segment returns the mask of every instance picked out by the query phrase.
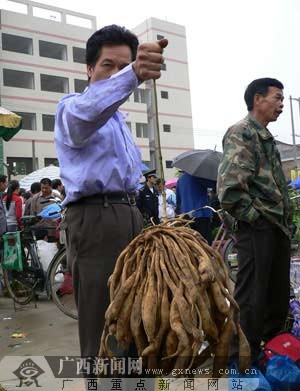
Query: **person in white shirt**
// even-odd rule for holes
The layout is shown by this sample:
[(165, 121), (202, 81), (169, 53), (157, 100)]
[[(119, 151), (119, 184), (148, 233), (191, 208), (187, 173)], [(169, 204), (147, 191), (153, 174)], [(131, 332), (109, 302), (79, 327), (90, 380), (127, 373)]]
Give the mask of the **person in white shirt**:
[(176, 202), (176, 194), (172, 190), (165, 187), (163, 182), (162, 179), (158, 178), (156, 182), (156, 186), (159, 194), (158, 198), (159, 208), (159, 219), (161, 219), (163, 215), (163, 198), (162, 193), (164, 188), (166, 195), (166, 208), (167, 218), (174, 218), (175, 216)]

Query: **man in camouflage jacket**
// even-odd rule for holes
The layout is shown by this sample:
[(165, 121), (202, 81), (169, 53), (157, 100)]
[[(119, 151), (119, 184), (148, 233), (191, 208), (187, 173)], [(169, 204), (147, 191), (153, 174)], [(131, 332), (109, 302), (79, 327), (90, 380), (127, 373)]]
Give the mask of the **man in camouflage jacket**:
[[(253, 363), (257, 360), (262, 340), (268, 340), (281, 330), (284, 325), (288, 311), (289, 299), (290, 239), (291, 210), (285, 178), (282, 169), (280, 157), (273, 136), (266, 127), (269, 122), (276, 121), (283, 108), (283, 84), (275, 79), (265, 78), (254, 80), (247, 88), (244, 96), (249, 113), (245, 118), (229, 128), (223, 139), (224, 154), (219, 167), (218, 182), (218, 194), (221, 206), (237, 219), (237, 245), (239, 266), (235, 288), (234, 296), (240, 307), (241, 313), (241, 325), (250, 344)], [(232, 345), (232, 357), (237, 353), (235, 341)]]

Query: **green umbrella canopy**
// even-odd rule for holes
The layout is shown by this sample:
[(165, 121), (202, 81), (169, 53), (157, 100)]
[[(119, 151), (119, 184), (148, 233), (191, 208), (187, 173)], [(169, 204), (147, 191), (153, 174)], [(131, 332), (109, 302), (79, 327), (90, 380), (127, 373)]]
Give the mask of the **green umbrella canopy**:
[(8, 141), (21, 129), (22, 125), (22, 117), (2, 107), (0, 107), (0, 137), (1, 137), (6, 141)]

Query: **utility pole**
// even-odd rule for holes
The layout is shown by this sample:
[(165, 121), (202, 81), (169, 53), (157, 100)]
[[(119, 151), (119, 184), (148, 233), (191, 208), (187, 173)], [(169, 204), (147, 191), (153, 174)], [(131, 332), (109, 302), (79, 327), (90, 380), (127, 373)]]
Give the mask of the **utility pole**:
[(36, 162), (35, 144), (35, 140), (32, 140), (32, 170), (35, 171), (37, 169)]

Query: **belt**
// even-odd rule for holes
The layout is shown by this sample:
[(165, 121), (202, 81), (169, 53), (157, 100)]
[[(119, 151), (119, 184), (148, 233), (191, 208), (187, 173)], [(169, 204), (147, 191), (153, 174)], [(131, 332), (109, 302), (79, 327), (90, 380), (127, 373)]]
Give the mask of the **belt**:
[(131, 206), (135, 206), (136, 204), (135, 194), (119, 193), (108, 193), (104, 194), (102, 193), (98, 193), (93, 195), (80, 198), (80, 199), (67, 205), (68, 207), (74, 205), (84, 204), (97, 205), (97, 204), (104, 205), (104, 207), (108, 207), (110, 203), (111, 204), (126, 204)]

